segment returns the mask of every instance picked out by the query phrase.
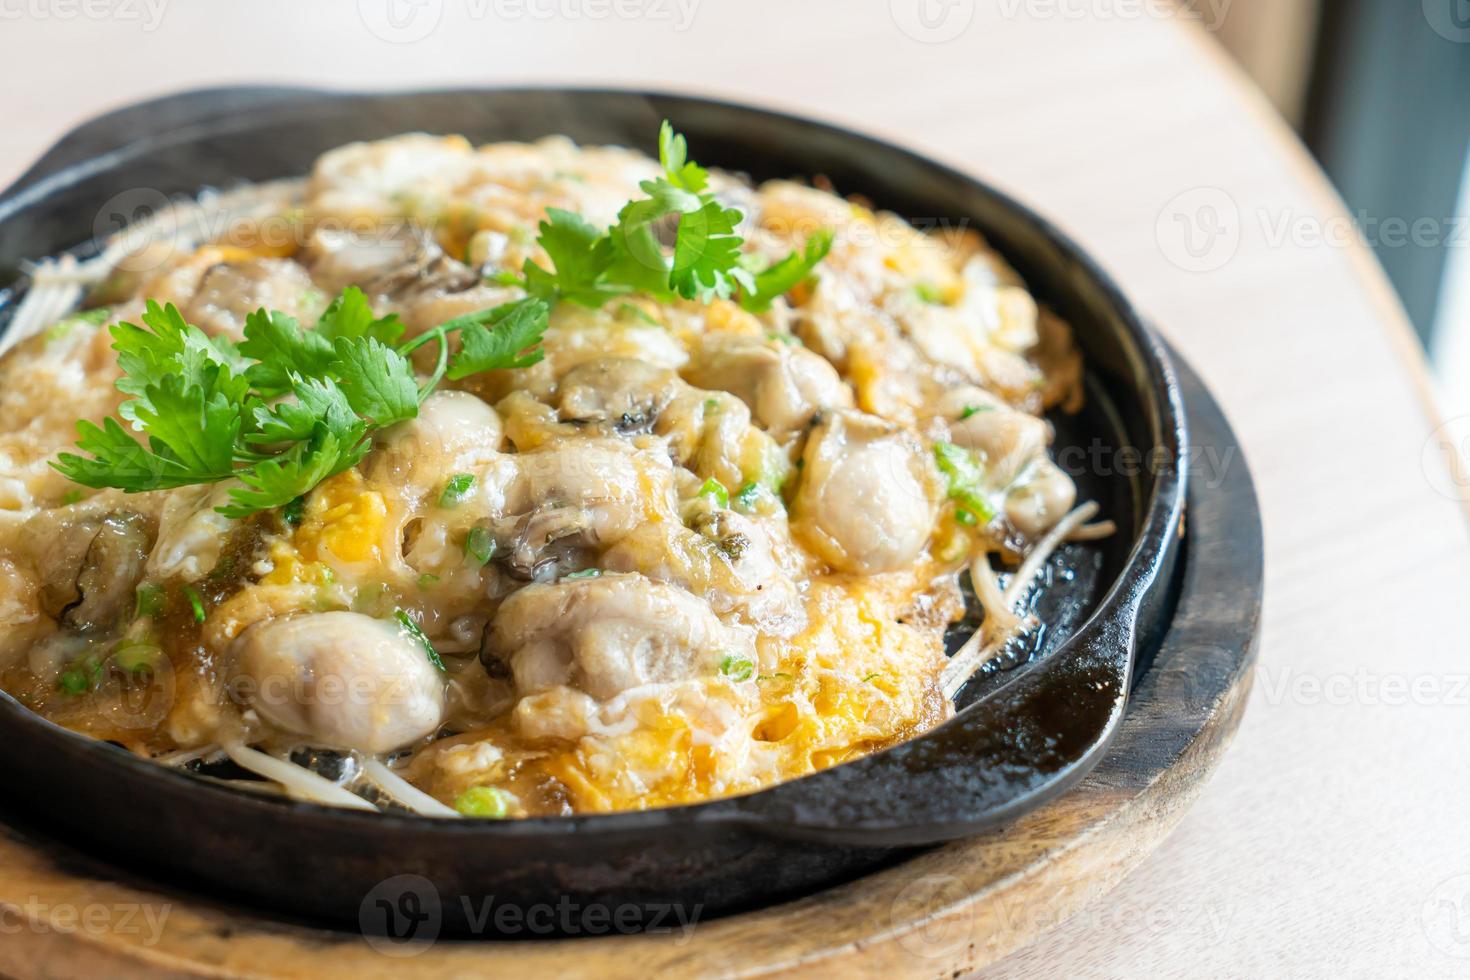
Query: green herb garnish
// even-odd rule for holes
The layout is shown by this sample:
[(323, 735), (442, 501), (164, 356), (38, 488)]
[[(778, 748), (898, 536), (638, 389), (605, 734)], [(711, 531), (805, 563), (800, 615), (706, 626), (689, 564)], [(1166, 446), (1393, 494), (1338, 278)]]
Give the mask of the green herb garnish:
[[(828, 229), (819, 229), (809, 237), (801, 253), (792, 253), (782, 260), (755, 274), (753, 291), (742, 299), (742, 305), (751, 312), (763, 312), (768, 309), (774, 299), (786, 293), (811, 277), (815, 268), (830, 252), (833, 242), (832, 232)], [(799, 339), (783, 334), (783, 339), (790, 337), (787, 343), (800, 343)]]
[(945, 305), (945, 296), (938, 286), (928, 282), (919, 282), (914, 287), (915, 294), (922, 302), (933, 305)]
[[(614, 224), (604, 232), (575, 213), (550, 207), (536, 239), (553, 263), (550, 272), (527, 259), (520, 274), (502, 272), (491, 278), (500, 285), (518, 285), (549, 304), (561, 299), (595, 308), (620, 295), (642, 292), (660, 300), (727, 298), (738, 293), (742, 306), (753, 312), (765, 311), (773, 300), (807, 279), (832, 246), (832, 232), (822, 228), (809, 237), (802, 251), (754, 272), (741, 250), (745, 240), (736, 231), (745, 217), (739, 210), (723, 206), (709, 189), (707, 171), (688, 158), (687, 141), (665, 120), (660, 129), (659, 154), (663, 175), (639, 184), (647, 198), (631, 201), (621, 209)], [(655, 231), (656, 224), (671, 217), (676, 221), (673, 248), (666, 250)]]
[(454, 801), (453, 808), (462, 815), (468, 817), (496, 819), (506, 818), (515, 800), (509, 793), (496, 787), (477, 786), (464, 791)]
[(723, 657), (719, 669), (722, 674), (737, 682), (750, 679), (754, 675), (755, 664), (746, 654), (730, 653)]
[(73, 696), (81, 695), (100, 683), (102, 672), (102, 663), (100, 658), (95, 655), (91, 655), (70, 665), (58, 678), (58, 688), (66, 694)]
[(112, 656), (118, 667), (129, 673), (140, 673), (146, 670), (155, 669), (160, 663), (163, 653), (156, 643), (146, 639), (124, 639), (114, 650)]
[(630, 317), (651, 326), (662, 328), (664, 325), (639, 306), (623, 301), (618, 308), (619, 316)]
[[(77, 423), (79, 453), (62, 453), (51, 465), (81, 486), (139, 492), (237, 480), (220, 512), (233, 519), (284, 506), (287, 524), (300, 521), (301, 498), (321, 482), (358, 464), (370, 450), (374, 431), (415, 417), (422, 403), (444, 379), (457, 380), (485, 371), (528, 367), (542, 359), (540, 344), (552, 305), (564, 301), (595, 307), (623, 294), (644, 293), (658, 300), (739, 296), (742, 306), (757, 312), (808, 278), (833, 245), (830, 230), (815, 231), (802, 249), (760, 270), (752, 268), (737, 229), (744, 216), (715, 199), (705, 170), (688, 158), (686, 141), (665, 121), (658, 142), (663, 175), (639, 185), (649, 197), (628, 202), (605, 232), (571, 211), (549, 208), (536, 240), (550, 260), (550, 269), (527, 259), (519, 273), (498, 273), (492, 280), (525, 289), (525, 298), (450, 320), (406, 342), (398, 316), (375, 317), (364, 292), (350, 286), (330, 303), (314, 325), (304, 329), (293, 317), (261, 308), (247, 317), (242, 342), (210, 337), (186, 321), (176, 307), (148, 300), (140, 325), (119, 322), (110, 328), (122, 373), (116, 387), (132, 398), (100, 426), (85, 420)], [(418, 380), (408, 357), (427, 344), (438, 344), (438, 356), (426, 381)], [(671, 217), (677, 223), (672, 250), (662, 246), (654, 225)], [(450, 334), (459, 334), (460, 350), (450, 356)]]
[[(242, 342), (210, 337), (186, 322), (176, 307), (149, 301), (138, 325), (122, 322), (110, 328), (122, 373), (116, 387), (132, 397), (118, 412), (129, 427), (110, 417), (100, 427), (86, 420), (78, 422), (79, 448), (92, 456), (62, 453), (53, 466), (82, 486), (139, 492), (237, 479), (222, 513), (236, 519), (270, 508), (291, 506), (287, 521), (300, 512), (294, 502), (322, 481), (358, 463), (371, 448), (373, 431), (416, 416), (419, 406), (445, 376), (458, 378), (490, 369), (526, 366), (540, 359), (539, 342), (546, 325), (547, 305), (534, 297), (454, 319), (396, 347), (404, 328), (395, 315), (375, 319), (361, 290), (349, 286), (308, 330), (291, 317), (261, 309), (247, 316)], [(430, 379), (420, 385), (406, 357), (420, 346), (437, 341), (441, 352)], [(458, 331), (463, 349), (449, 358), (448, 336)]]
[(571, 580), (590, 579), (599, 577), (602, 573), (600, 569), (594, 568), (590, 568), (566, 574), (561, 578), (564, 580)]
[(403, 630), (423, 648), (431, 664), (442, 672), (446, 669), (443, 661), (440, 655), (420, 626), (405, 610), (399, 608), (394, 610), (394, 617), (400, 625)]
[(993, 410), (993, 406), (985, 405), (972, 405), (965, 408), (960, 416), (960, 420), (966, 420), (976, 415), (984, 412)]
[(738, 508), (748, 512), (756, 509), (765, 488), (759, 482), (751, 481), (743, 485), (736, 493), (733, 499)]
[(984, 471), (973, 455), (963, 448), (948, 442), (935, 443), (934, 450), (937, 465), (947, 481), (949, 498), (954, 501), (961, 512), (968, 513), (976, 522), (988, 524), (997, 515), (984, 493)]
[(303, 519), (306, 500), (304, 494), (293, 499), (286, 504), (282, 511), (282, 520), (286, 524), (293, 527), (299, 525)]
[(710, 497), (718, 507), (728, 509), (730, 502), (730, 496), (726, 487), (719, 481), (713, 478), (708, 478), (698, 490), (697, 497)]
[(491, 532), (484, 526), (476, 525), (470, 529), (466, 538), (465, 547), (465, 553), (482, 565), (489, 563), (496, 553), (496, 542)]
[(453, 508), (463, 501), (473, 488), (475, 483), (475, 477), (471, 474), (464, 473), (454, 475), (447, 481), (438, 501), (440, 508)]
[(166, 594), (162, 587), (153, 583), (143, 583), (137, 587), (136, 595), (135, 618), (156, 617), (164, 612), (166, 604)]
[(192, 586), (184, 586), (183, 593), (191, 608), (193, 620), (197, 623), (204, 623), (207, 617), (201, 593)]

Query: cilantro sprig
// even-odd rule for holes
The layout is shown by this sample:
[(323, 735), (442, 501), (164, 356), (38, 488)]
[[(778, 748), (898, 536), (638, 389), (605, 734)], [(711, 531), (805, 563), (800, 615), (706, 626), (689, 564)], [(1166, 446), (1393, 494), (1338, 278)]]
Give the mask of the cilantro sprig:
[[(763, 268), (753, 267), (738, 229), (745, 218), (740, 209), (725, 207), (709, 189), (709, 172), (688, 158), (687, 141), (665, 120), (660, 130), (659, 153), (662, 175), (638, 185), (648, 197), (631, 201), (620, 210), (616, 223), (603, 232), (573, 212), (549, 207), (537, 240), (553, 265), (549, 270), (527, 259), (520, 273), (502, 273), (493, 278), (502, 285), (516, 285), (549, 304), (564, 300), (595, 308), (620, 295), (642, 292), (661, 300), (728, 298), (737, 294), (741, 305), (752, 312), (765, 312), (774, 300), (807, 279), (832, 247), (832, 232), (823, 228), (812, 235), (803, 249)], [(670, 249), (660, 240), (657, 228), (674, 221), (673, 243)]]
[[(658, 139), (662, 176), (640, 183), (645, 197), (624, 205), (615, 224), (603, 232), (574, 212), (549, 207), (537, 240), (552, 267), (527, 259), (518, 273), (501, 273), (492, 280), (524, 289), (524, 298), (452, 319), (403, 343), (404, 325), (395, 314), (376, 317), (363, 291), (348, 286), (309, 329), (279, 311), (258, 310), (247, 317), (241, 342), (210, 336), (187, 322), (176, 307), (148, 300), (140, 325), (123, 322), (110, 327), (121, 373), (116, 387), (131, 398), (101, 424), (78, 422), (78, 453), (61, 453), (52, 466), (83, 486), (141, 492), (237, 480), (220, 512), (234, 519), (281, 507), (294, 507), (298, 518), (302, 498), (319, 483), (360, 463), (371, 448), (374, 431), (416, 417), (420, 406), (444, 379), (455, 381), (489, 370), (529, 367), (542, 359), (541, 343), (552, 306), (564, 301), (596, 308), (626, 293), (643, 293), (661, 301), (738, 297), (743, 307), (757, 313), (809, 278), (833, 245), (830, 230), (816, 231), (801, 250), (762, 268), (743, 252), (742, 212), (722, 205), (710, 191), (708, 171), (689, 159), (686, 140), (665, 120)], [(420, 382), (408, 358), (428, 344), (438, 345), (430, 376)], [(672, 247), (665, 245), (656, 230), (674, 224)], [(451, 354), (451, 335), (458, 334), (459, 348)]]
[[(62, 452), (52, 465), (76, 484), (140, 492), (238, 479), (220, 512), (234, 519), (290, 504), (324, 480), (359, 463), (369, 450), (374, 431), (416, 417), (421, 404), (445, 376), (457, 379), (491, 369), (528, 366), (540, 360), (539, 343), (547, 325), (548, 306), (534, 297), (454, 319), (400, 345), (404, 327), (395, 315), (375, 317), (362, 291), (348, 286), (309, 330), (282, 313), (260, 309), (247, 317), (241, 342), (210, 336), (187, 322), (175, 306), (148, 301), (139, 325), (121, 322), (110, 329), (122, 374), (116, 387), (132, 397), (118, 411), (132, 432), (116, 419), (78, 422), (78, 448), (90, 456)], [(407, 356), (427, 343), (439, 343), (439, 356), (430, 379), (420, 384)], [(450, 357), (450, 334), (460, 334), (461, 350)]]

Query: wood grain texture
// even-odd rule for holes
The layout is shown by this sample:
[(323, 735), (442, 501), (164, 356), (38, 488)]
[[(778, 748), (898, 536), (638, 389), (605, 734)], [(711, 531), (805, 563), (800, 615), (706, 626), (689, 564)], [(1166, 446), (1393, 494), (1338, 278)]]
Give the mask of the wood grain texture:
[[(1176, 833), (1108, 896), (992, 970), (1003, 977), (1463, 975), (1470, 962), (1443, 938), (1436, 888), (1470, 872), (1470, 757), (1465, 754), (1467, 649), (1462, 609), (1470, 578), (1467, 525), (1431, 436), (1438, 427), (1419, 350), (1380, 269), (1358, 244), (1327, 245), (1290, 232), (1345, 221), (1343, 206), (1299, 144), (1201, 30), (1163, 17), (1108, 15), (1126, 4), (992, 0), (953, 7), (973, 17), (952, 41), (923, 44), (897, 29), (887, 0), (702, 0), (687, 26), (651, 15), (640, 19), (475, 15), (491, 7), (446, 0), (440, 26), (415, 44), (378, 40), (359, 19), (357, 3), (167, 4), (155, 30), (140, 21), (25, 16), (0, 28), (0, 69), (11, 90), (0, 140), (0, 180), (8, 179), (73, 123), (103, 108), (181, 87), (250, 80), (374, 87), (523, 81), (620, 83), (673, 87), (809, 112), (885, 136), (993, 180), (1054, 217), (1108, 267), (1204, 375), (1232, 418), (1255, 467), (1267, 531), (1267, 598), (1258, 677), (1237, 743)], [(1178, 241), (1160, 233), (1160, 217), (1180, 194), (1200, 187), (1220, 189), (1238, 211), (1239, 247), (1220, 267), (1194, 273), (1171, 261)]]

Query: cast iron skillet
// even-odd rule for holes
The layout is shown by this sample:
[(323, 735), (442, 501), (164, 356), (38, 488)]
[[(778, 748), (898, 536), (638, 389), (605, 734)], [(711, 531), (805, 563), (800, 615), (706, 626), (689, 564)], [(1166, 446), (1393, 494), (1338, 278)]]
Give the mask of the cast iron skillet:
[[(1071, 321), (1087, 361), (1089, 408), (1073, 419), (1060, 418), (1058, 447), (1087, 450), (1065, 465), (1122, 530), (1107, 543), (1069, 549), (1070, 581), (1060, 581), (1037, 600), (1050, 626), (1042, 642), (968, 686), (954, 720), (890, 750), (754, 794), (715, 802), (635, 813), (501, 822), (459, 822), (342, 811), (247, 794), (158, 767), (111, 746), (67, 733), (0, 694), (0, 762), (25, 805), (50, 827), (154, 874), (168, 873), (293, 914), (368, 926), (385, 888), (396, 902), (404, 874), (425, 876), (444, 897), (495, 895), (500, 903), (570, 902), (642, 909), (649, 920), (670, 902), (714, 913), (758, 905), (861, 873), (910, 849), (991, 829), (1071, 787), (1100, 759), (1125, 708), (1130, 678), (1166, 627), (1181, 536), (1186, 436), (1179, 390), (1167, 353), (1107, 276), (1047, 221), (977, 180), (892, 145), (813, 121), (736, 105), (671, 95), (598, 90), (467, 90), (361, 95), (273, 89), (226, 89), (188, 93), (131, 107), (90, 122), (66, 137), (0, 199), (0, 267), (13, 285), (0, 309), (2, 328), (24, 283), (14, 273), (20, 260), (98, 247), (86, 235), (116, 231), (132, 202), (305, 173), (316, 155), (342, 143), (418, 130), (464, 133), (476, 142), (566, 133), (580, 142), (633, 145), (651, 151), (660, 119), (671, 118), (701, 162), (766, 178), (826, 174), (842, 194), (859, 194), (918, 223), (971, 222), (1017, 267), (1037, 296)], [(447, 899), (441, 910), (446, 931), (464, 931), (471, 906)], [(1148, 466), (1116, 466), (1124, 446), (1139, 450)]]

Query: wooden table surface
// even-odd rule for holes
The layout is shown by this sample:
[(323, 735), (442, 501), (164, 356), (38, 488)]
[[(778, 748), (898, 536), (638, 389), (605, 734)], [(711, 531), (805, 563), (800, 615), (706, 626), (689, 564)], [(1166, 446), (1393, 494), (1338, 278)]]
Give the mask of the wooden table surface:
[[(1306, 154), (1199, 26), (1160, 13), (1160, 4), (1078, 0), (447, 0), (384, 0), (336, 3), (6, 0), (0, 3), (0, 75), (8, 84), (0, 148), (0, 181), (8, 180), (70, 125), (109, 106), (178, 88), (249, 80), (363, 87), (550, 81), (677, 87), (819, 115), (902, 142), (995, 181), (1055, 218), (1108, 267), (1213, 387), (1240, 432), (1264, 502), (1268, 579), (1262, 658), (1245, 724), (1223, 767), (1178, 831), (1111, 895), (993, 970), (994, 976), (1463, 976), (1470, 971), (1470, 752), (1470, 642), (1464, 625), (1470, 575), (1467, 524), (1441, 451), (1420, 352), (1372, 257), (1346, 240), (1342, 207)], [(1231, 461), (1201, 460), (1195, 479)]]

